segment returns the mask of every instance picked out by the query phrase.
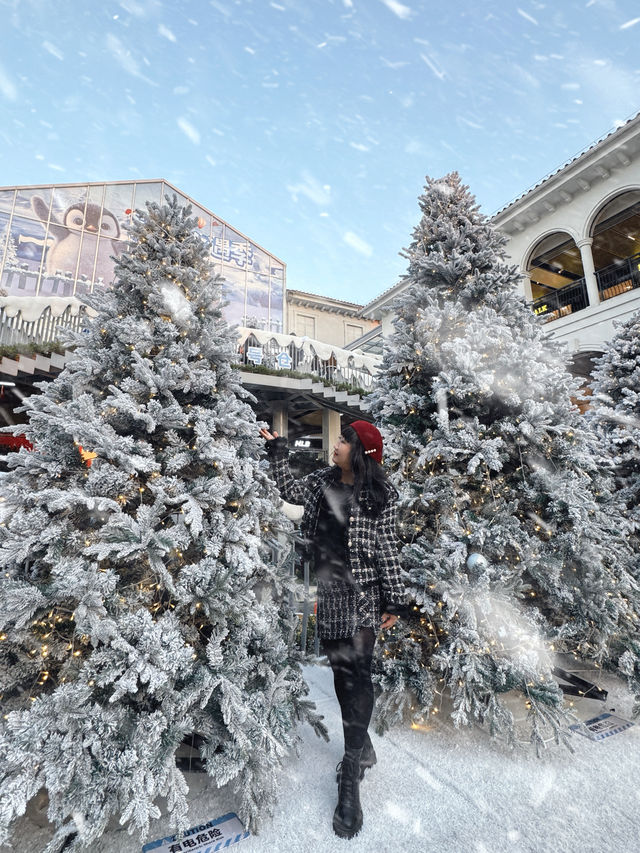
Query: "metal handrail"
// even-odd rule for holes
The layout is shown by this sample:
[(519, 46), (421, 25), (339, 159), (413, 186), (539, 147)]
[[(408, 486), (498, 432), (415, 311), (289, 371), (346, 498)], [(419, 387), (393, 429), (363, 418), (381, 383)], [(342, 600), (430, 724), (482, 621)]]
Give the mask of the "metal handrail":
[[(355, 391), (359, 389), (368, 390), (372, 387), (375, 378), (373, 370), (353, 364), (357, 355), (352, 351), (334, 348), (331, 356), (324, 358), (314, 352), (312, 342), (310, 342), (311, 355), (293, 343), (284, 345), (273, 339), (261, 344), (256, 336), (249, 335), (238, 351), (238, 363), (242, 365), (262, 366), (271, 370), (288, 370), (315, 375), (332, 385), (344, 383)], [(257, 365), (252, 356), (256, 350), (260, 351)], [(342, 365), (338, 365), (335, 356), (344, 356)], [(376, 357), (369, 357), (372, 361)]]
[(549, 322), (587, 308), (589, 304), (586, 280), (582, 278), (533, 301), (531, 307), (535, 314), (541, 317), (544, 322)]
[(630, 257), (596, 271), (596, 278), (601, 299), (605, 300), (624, 292), (640, 287), (640, 252)]

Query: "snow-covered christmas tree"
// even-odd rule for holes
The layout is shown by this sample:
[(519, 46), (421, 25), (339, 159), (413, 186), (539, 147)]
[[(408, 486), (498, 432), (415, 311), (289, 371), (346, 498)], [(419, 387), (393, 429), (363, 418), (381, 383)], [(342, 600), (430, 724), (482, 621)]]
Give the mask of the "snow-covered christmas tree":
[(618, 326), (616, 333), (602, 357), (597, 361), (593, 376), (591, 407), (588, 417), (594, 421), (602, 439), (602, 452), (612, 467), (619, 496), (636, 531), (640, 531), (640, 311)]
[(0, 232), (0, 263), (4, 263), (5, 266), (16, 266), (19, 262), (19, 258), (17, 254), (16, 244), (11, 235), (8, 224), (7, 224), (2, 232)]
[(565, 738), (564, 702), (554, 671), (554, 652), (567, 652), (593, 662), (593, 667), (619, 667), (640, 693), (638, 633), (640, 605), (637, 587), (628, 570), (631, 558), (620, 517), (608, 512), (609, 484), (598, 470), (593, 437), (572, 401), (579, 387), (563, 366), (564, 352), (549, 339), (517, 290), (518, 272), (505, 261), (504, 239), (480, 213), (473, 197), (455, 172), (440, 180), (429, 179), (419, 201), (422, 215), (406, 255), (409, 263), (403, 289), (394, 304), (395, 329), (388, 343), (377, 388), (370, 398), (371, 412), (384, 433), (386, 462), (401, 496), (403, 556), (416, 605), (414, 617), (388, 634), (378, 656), (378, 725), (383, 727), (406, 713), (419, 720), (437, 708), (436, 697), (446, 689), (450, 696), (455, 724), (485, 721), (492, 731), (514, 737), (514, 702), (504, 702), (506, 692), (521, 693), (521, 716), (538, 748), (548, 736)]
[(30, 419), (26, 432), (35, 449), (18, 453), (3, 483), (4, 521), (0, 531), (0, 681), (3, 715), (0, 725), (0, 840), (7, 838), (9, 826), (42, 787), (49, 793), (49, 818), (59, 827), (49, 850), (70, 839), (69, 850), (86, 846), (100, 836), (112, 815), (144, 835), (162, 794), (177, 826), (186, 826), (186, 781), (176, 764), (176, 753), (185, 737), (195, 737), (205, 769), (218, 785), (234, 783), (240, 816), (253, 827), (274, 807), (277, 777), (284, 755), (298, 743), (297, 723), (307, 720), (322, 735), (325, 731), (309, 700), (293, 641), (295, 622), (288, 606), (290, 580), (271, 555), (268, 543), (277, 525), (275, 490), (259, 461), (263, 445), (248, 398), (231, 366), (237, 338), (221, 316), (221, 283), (212, 276), (207, 247), (195, 230), (195, 220), (174, 201), (134, 214), (129, 251), (118, 258), (115, 290), (92, 300), (99, 317), (73, 340), (77, 349), (62, 373), (24, 403)]

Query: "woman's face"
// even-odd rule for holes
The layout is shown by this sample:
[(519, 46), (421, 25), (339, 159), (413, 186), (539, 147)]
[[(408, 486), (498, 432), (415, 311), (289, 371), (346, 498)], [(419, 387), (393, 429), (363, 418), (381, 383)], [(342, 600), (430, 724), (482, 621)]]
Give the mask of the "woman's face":
[(350, 465), (351, 447), (341, 434), (335, 443), (332, 458), (332, 460), (335, 464), (344, 469), (350, 469)]

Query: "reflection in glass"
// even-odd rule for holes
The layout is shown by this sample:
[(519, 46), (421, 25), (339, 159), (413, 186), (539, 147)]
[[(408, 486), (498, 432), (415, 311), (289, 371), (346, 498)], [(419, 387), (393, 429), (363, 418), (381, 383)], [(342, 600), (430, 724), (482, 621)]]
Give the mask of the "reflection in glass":
[(134, 201), (132, 207), (134, 209), (146, 210), (146, 201), (153, 202), (159, 204), (164, 203), (164, 199), (162, 190), (163, 184), (159, 182), (153, 183), (136, 183), (135, 188)]
[(105, 190), (104, 205), (102, 212), (102, 217), (99, 227), (100, 236), (115, 239), (124, 238), (123, 227), (129, 220), (128, 211), (132, 211), (134, 184), (118, 184), (116, 185), (107, 185)]
[(224, 253), (223, 249), (224, 243), (224, 225), (216, 220), (212, 220), (212, 254), (214, 258), (222, 259)]
[[(67, 206), (62, 216), (63, 222), (52, 209), (50, 221), (45, 233), (45, 225), (41, 225), (43, 236), (46, 232), (44, 274), (48, 276), (75, 275), (82, 234), (80, 228), (84, 221), (85, 214), (83, 202), (77, 201)], [(39, 206), (37, 201), (34, 197), (34, 205)]]
[(42, 224), (25, 218), (13, 217), (11, 224), (11, 229), (9, 234), (3, 271), (2, 287), (6, 289), (9, 294), (24, 295), (34, 295), (37, 291), (38, 277), (42, 259), (44, 244)]
[(268, 276), (269, 272), (270, 256), (256, 245), (249, 243), (249, 254), (248, 261), (249, 269)]
[(192, 211), (190, 215), (196, 219), (196, 226), (198, 233), (204, 236), (209, 237), (211, 230), (212, 217), (209, 213), (195, 204), (191, 203)]
[(114, 272), (115, 262), (112, 257), (119, 257), (126, 249), (126, 242), (100, 238), (98, 242), (98, 246), (94, 276), (93, 280), (99, 285), (104, 286), (112, 284), (114, 280)]
[(88, 187), (87, 201), (98, 206), (102, 207), (103, 199), (104, 197), (105, 185), (93, 185)]
[(78, 279), (76, 289), (76, 295), (91, 291), (91, 286), (94, 276), (94, 270), (98, 239), (97, 235), (85, 232), (82, 239), (82, 243), (80, 251), (78, 267)]
[(282, 331), (283, 327), (283, 281), (273, 277), (271, 278), (270, 301), (270, 329), (273, 331)]
[(244, 325), (254, 328), (262, 329), (266, 329), (268, 325), (269, 311), (269, 279), (268, 275), (263, 275), (250, 272), (247, 277), (247, 295), (246, 320)]
[(0, 211), (5, 211), (9, 213), (12, 211), (13, 207), (15, 192), (14, 190), (4, 190), (0, 192)]
[(8, 253), (6, 249), (9, 240), (9, 251), (13, 250), (15, 254), (15, 247), (10, 239), (9, 221), (10, 217), (9, 214), (0, 211), (0, 265), (4, 262), (5, 256), (8, 257)]
[(246, 275), (245, 271), (225, 266), (222, 271), (222, 275), (224, 280), (222, 289), (223, 297), (223, 301), (229, 303), (223, 309), (225, 319), (230, 323), (242, 323), (245, 313), (245, 303)]
[[(46, 187), (17, 190), (16, 195), (14, 215), (24, 216), (22, 217), (39, 219), (44, 222), (48, 221), (52, 194), (51, 189)], [(37, 198), (41, 202), (35, 201)]]
[[(67, 229), (77, 229), (83, 226), (88, 186), (77, 186), (75, 187), (54, 187), (50, 216), (51, 222)], [(45, 223), (47, 204), (39, 190), (32, 198), (31, 203), (38, 218)]]
[(225, 226), (225, 232), (223, 246), (223, 260), (228, 263), (234, 265), (238, 268), (245, 268), (247, 260), (247, 240), (228, 226)]

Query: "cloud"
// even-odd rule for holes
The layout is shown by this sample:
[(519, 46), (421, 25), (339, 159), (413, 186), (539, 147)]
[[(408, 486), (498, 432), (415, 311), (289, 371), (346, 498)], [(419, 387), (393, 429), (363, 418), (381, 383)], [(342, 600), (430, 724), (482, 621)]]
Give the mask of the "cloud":
[(406, 66), (410, 64), (406, 61), (391, 61), (386, 59), (385, 57), (381, 56), (380, 58), (383, 64), (388, 67), (395, 70)]
[(304, 182), (293, 185), (287, 185), (287, 189), (290, 193), (294, 202), (298, 202), (298, 196), (302, 195), (305, 196), (319, 206), (323, 207), (329, 205), (331, 200), (330, 195), (330, 186), (326, 184), (322, 186), (309, 172), (304, 172), (302, 176)]
[(412, 14), (411, 8), (406, 6), (395, 0), (381, 0), (382, 3), (391, 11), (401, 19), (408, 19)]
[(638, 17), (630, 20), (621, 25), (620, 28), (622, 30), (627, 29), (634, 26), (639, 23), (640, 23), (640, 17)]
[(176, 42), (177, 41), (176, 37), (172, 31), (163, 24), (159, 24), (158, 29), (158, 33), (165, 38), (172, 42)]
[(537, 26), (538, 26), (538, 21), (533, 17), (526, 12), (519, 8), (518, 7), (517, 11), (524, 19)]
[(364, 256), (369, 257), (373, 254), (373, 249), (367, 242), (349, 230), (343, 236), (343, 242)]
[(106, 38), (106, 44), (107, 48), (119, 65), (128, 73), (154, 86), (158, 84), (141, 73), (140, 68), (138, 63), (132, 55), (130, 50), (113, 34), (108, 34)]
[(8, 100), (15, 101), (17, 98), (17, 89), (2, 67), (0, 65), (0, 93)]
[(64, 55), (62, 51), (54, 45), (48, 41), (44, 41), (41, 46), (49, 53), (62, 62), (64, 59)]
[(366, 152), (370, 150), (370, 148), (362, 143), (350, 142), (349, 145), (353, 148), (359, 151)]
[(423, 60), (438, 79), (442, 80), (446, 77), (445, 72), (441, 71), (436, 65), (432, 59), (425, 54), (421, 53), (420, 55)]
[(198, 145), (200, 142), (200, 134), (194, 126), (184, 117), (179, 117), (177, 121), (178, 126), (193, 144)]

